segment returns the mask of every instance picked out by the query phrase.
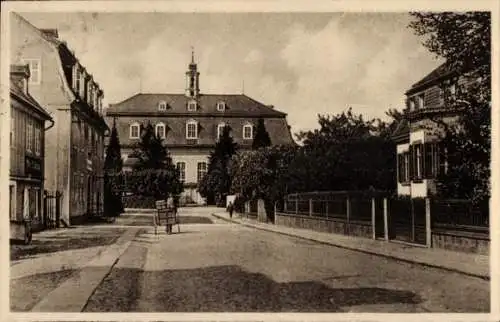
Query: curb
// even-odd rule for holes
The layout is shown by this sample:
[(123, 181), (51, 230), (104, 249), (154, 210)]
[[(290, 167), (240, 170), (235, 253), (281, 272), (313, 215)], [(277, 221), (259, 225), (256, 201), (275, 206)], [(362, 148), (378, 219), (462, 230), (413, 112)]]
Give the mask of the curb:
[[(132, 242), (142, 230), (138, 229), (126, 237), (127, 231), (112, 245), (107, 249), (97, 255), (84, 265), (72, 276), (50, 292), (29, 311), (34, 312), (63, 311), (66, 312), (81, 312), (87, 305), (90, 298), (102, 282), (109, 274), (118, 261), (120, 257), (128, 248)], [(90, 274), (87, 270), (90, 268), (96, 268), (100, 270), (97, 277), (85, 281), (85, 275)], [(74, 297), (69, 302), (59, 301), (53, 301), (65, 297), (72, 288), (73, 292), (69, 298)], [(82, 288), (80, 287), (82, 280), (89, 286)]]
[(472, 273), (465, 271), (453, 268), (428, 263), (419, 261), (411, 260), (406, 259), (391, 255), (383, 254), (375, 252), (352, 247), (345, 246), (336, 244), (332, 242), (325, 241), (321, 241), (316, 239), (293, 234), (281, 231), (278, 231), (266, 228), (229, 219), (212, 213), (212, 216), (225, 221), (235, 223), (248, 227), (278, 234), (299, 239), (310, 241), (320, 244), (327, 245), (349, 250), (371, 255), (373, 255), (411, 264), (415, 264), (427, 267), (435, 268), (457, 273), (485, 280), (490, 282), (490, 276), (486, 275)]

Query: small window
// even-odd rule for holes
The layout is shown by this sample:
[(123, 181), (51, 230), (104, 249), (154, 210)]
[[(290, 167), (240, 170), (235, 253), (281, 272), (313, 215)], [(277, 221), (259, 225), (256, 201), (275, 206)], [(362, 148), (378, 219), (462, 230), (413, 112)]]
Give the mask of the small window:
[(246, 139), (253, 139), (253, 126), (250, 124), (248, 124), (243, 126), (243, 138)]
[(160, 101), (158, 105), (159, 112), (160, 111), (165, 111), (167, 109), (167, 105), (165, 101)]
[(184, 162), (177, 162), (177, 168), (179, 172), (179, 179), (181, 183), (183, 183), (185, 182), (186, 172), (186, 163)]
[(166, 134), (165, 128), (165, 124), (161, 123), (160, 123), (155, 126), (155, 132), (157, 137), (163, 139), (165, 138)]
[(221, 139), (220, 138), (223, 134), (224, 129), (226, 126), (226, 124), (224, 123), (220, 123), (219, 125), (218, 123), (217, 130), (217, 139)]
[(130, 125), (130, 138), (133, 139), (138, 139), (140, 135), (140, 125), (137, 123), (133, 123), (135, 124)]
[(193, 121), (189, 121), (186, 125), (186, 138), (189, 139), (196, 139), (198, 138), (198, 134), (197, 132), (198, 128), (198, 124), (196, 121), (192, 120)]
[(453, 83), (450, 87), (450, 93), (451, 97), (455, 97), (456, 93), (456, 85), (454, 84)]
[(23, 59), (24, 63), (29, 65), (30, 76), (29, 81), (30, 84), (40, 84), (41, 78), (41, 72), (40, 59)]
[(195, 101), (190, 101), (188, 104), (188, 111), (196, 111), (197, 109), (197, 102)]
[(218, 102), (217, 105), (217, 111), (224, 111), (226, 106), (225, 103), (226, 102)]

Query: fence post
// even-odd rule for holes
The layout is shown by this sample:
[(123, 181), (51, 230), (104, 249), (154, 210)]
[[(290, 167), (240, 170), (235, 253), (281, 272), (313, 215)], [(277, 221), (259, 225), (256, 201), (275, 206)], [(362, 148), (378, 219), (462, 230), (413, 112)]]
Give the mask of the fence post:
[(425, 211), (426, 215), (425, 219), (426, 223), (426, 246), (430, 248), (431, 246), (432, 248), (432, 238), (431, 219), (431, 205), (430, 198), (426, 198), (425, 201)]
[(327, 219), (328, 217), (328, 200), (325, 200), (325, 215)]
[(313, 208), (313, 202), (311, 198), (309, 200), (309, 216), (312, 216)]
[(350, 224), (351, 206), (351, 201), (349, 195), (346, 200), (346, 234), (349, 235), (350, 233)]
[(384, 197), (383, 201), (384, 215), (383, 213), (384, 219), (384, 238), (387, 242), (389, 239), (389, 233), (388, 214), (388, 199)]
[(298, 195), (297, 198), (295, 201), (295, 213), (297, 216), (298, 212)]
[(373, 196), (371, 199), (371, 210), (372, 230), (372, 239), (376, 239), (376, 206), (375, 199)]

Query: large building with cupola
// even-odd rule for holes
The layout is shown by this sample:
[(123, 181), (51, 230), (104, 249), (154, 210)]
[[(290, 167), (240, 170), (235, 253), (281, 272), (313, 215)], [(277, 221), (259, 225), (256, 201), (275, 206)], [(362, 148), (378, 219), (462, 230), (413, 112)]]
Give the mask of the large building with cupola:
[(122, 157), (124, 161), (124, 170), (131, 170), (135, 161), (131, 155), (141, 135), (141, 129), (149, 123), (153, 125), (157, 135), (161, 137), (180, 173), (184, 186), (183, 196), (187, 203), (205, 203), (197, 190), (198, 183), (207, 171), (209, 154), (213, 149), (225, 126), (229, 126), (231, 135), (241, 151), (251, 149), (252, 144), (258, 119), (262, 118), (273, 145), (284, 145), (295, 144), (286, 118), (286, 114), (277, 110), (271, 105), (266, 105), (243, 94), (205, 94), (200, 91), (200, 75), (193, 54), (186, 75), (186, 87), (184, 93), (138, 93), (116, 104), (110, 104), (106, 111), (106, 119), (110, 128), (115, 121), (120, 141)]

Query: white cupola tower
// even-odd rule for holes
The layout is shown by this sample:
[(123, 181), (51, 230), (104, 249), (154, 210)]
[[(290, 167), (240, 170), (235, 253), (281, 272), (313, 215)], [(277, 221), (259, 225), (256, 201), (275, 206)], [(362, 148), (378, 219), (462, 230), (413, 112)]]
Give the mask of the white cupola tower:
[(197, 70), (197, 65), (194, 61), (194, 50), (192, 50), (192, 57), (191, 62), (189, 65), (188, 70), (186, 73), (186, 96), (192, 98), (197, 98), (199, 94), (200, 90), (199, 89), (199, 76), (200, 74)]

